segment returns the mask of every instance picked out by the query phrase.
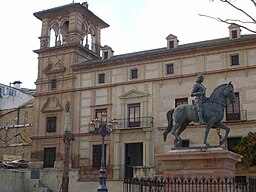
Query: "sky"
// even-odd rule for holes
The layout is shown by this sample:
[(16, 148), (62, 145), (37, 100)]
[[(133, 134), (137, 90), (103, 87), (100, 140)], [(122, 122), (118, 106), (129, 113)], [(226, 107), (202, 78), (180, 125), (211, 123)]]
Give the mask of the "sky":
[[(202, 14), (215, 17), (228, 18), (243, 18), (238, 12), (226, 5), (215, 0), (213, 3), (208, 0), (106, 0), (87, 0), (89, 5), (89, 9), (111, 26), (101, 31), (101, 46), (108, 45), (113, 49), (115, 55), (165, 47), (167, 46), (166, 37), (171, 34), (178, 36), (179, 44), (183, 44), (225, 37), (229, 36), (228, 25), (206, 17), (198, 16)], [(22, 81), (21, 87), (26, 88), (35, 89), (35, 82), (37, 78), (37, 69), (38, 65), (37, 54), (32, 51), (40, 48), (40, 42), (38, 38), (41, 34), (41, 21), (34, 17), (32, 13), (68, 4), (73, 2), (73, 0), (28, 0), (24, 1), (18, 0), (3, 1), (0, 8), (1, 28), (0, 32), (1, 40), (0, 46), (1, 52), (1, 68), (0, 83), (7, 85), (15, 81)], [(250, 0), (231, 0), (239, 4), (247, 11), (255, 14), (255, 9), (250, 2)], [(80, 1), (74, 0), (75, 3), (81, 3), (87, 1)], [(242, 34), (248, 34), (248, 31), (242, 30)]]

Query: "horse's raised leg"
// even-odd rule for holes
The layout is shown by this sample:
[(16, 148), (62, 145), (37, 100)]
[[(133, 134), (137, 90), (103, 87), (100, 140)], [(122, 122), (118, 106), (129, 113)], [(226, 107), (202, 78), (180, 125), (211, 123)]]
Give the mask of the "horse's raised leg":
[(215, 125), (220, 128), (225, 130), (225, 134), (221, 141), (220, 140), (220, 145), (224, 144), (226, 142), (228, 134), (229, 134), (230, 130), (230, 128), (223, 123), (221, 122), (217, 123)]

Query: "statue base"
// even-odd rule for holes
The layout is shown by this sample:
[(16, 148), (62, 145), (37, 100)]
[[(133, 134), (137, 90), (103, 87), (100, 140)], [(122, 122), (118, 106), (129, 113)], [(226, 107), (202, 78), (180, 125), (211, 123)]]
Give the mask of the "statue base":
[(196, 147), (194, 148), (176, 148), (171, 150), (166, 154), (158, 155), (157, 157), (162, 163), (163, 170), (165, 178), (172, 177), (210, 177), (214, 178), (219, 177), (235, 177), (235, 165), (237, 162), (241, 162), (242, 156), (227, 150), (221, 147)]

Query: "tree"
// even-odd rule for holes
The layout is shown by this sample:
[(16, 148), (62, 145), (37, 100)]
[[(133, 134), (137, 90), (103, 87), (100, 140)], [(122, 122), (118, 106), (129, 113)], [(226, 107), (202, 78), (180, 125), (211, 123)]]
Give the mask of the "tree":
[[(241, 27), (242, 28), (254, 33), (256, 33), (256, 30), (251, 27), (251, 24), (255, 25), (256, 23), (256, 18), (252, 16), (249, 12), (245, 10), (236, 4), (236, 0), (219, 0), (218, 1), (226, 4), (234, 9), (238, 12), (242, 13), (245, 17), (245, 19), (233, 18), (223, 18), (212, 16), (200, 14), (198, 15), (206, 17), (228, 24), (234, 24)], [(256, 11), (256, 0), (247, 0), (251, 2), (253, 7), (255, 8), (255, 13)], [(210, 0), (209, 1), (213, 2), (218, 0)]]
[(248, 136), (243, 137), (240, 142), (237, 146), (235, 146), (234, 150), (238, 153), (243, 156), (243, 161), (248, 164), (252, 166), (252, 165), (256, 165), (256, 132), (250, 132), (246, 135)]

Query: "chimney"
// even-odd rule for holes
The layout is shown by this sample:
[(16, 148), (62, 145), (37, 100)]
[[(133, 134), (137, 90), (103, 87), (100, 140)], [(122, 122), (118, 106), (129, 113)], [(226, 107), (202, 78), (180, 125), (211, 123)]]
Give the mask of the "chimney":
[(14, 86), (14, 88), (18, 89), (22, 88), (21, 87), (22, 82), (20, 81), (15, 81), (12, 83)]
[(88, 9), (88, 3), (87, 2), (83, 2), (82, 5), (86, 8)]

